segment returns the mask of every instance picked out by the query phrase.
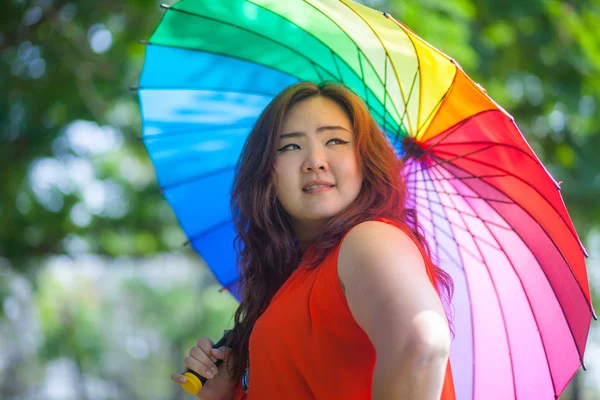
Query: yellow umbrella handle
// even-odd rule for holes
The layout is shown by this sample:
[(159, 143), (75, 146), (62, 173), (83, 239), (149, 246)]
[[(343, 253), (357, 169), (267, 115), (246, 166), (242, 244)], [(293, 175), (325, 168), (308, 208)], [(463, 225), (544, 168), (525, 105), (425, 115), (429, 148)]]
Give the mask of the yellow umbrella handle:
[[(186, 377), (186, 382), (180, 385), (188, 394), (197, 395), (207, 381), (207, 378), (203, 377), (194, 371), (187, 368), (183, 375)], [(225, 330), (223, 337), (212, 347), (216, 349), (221, 347), (226, 344), (228, 338), (232, 331), (230, 330)], [(218, 367), (222, 364), (223, 360), (217, 360), (214, 364)]]

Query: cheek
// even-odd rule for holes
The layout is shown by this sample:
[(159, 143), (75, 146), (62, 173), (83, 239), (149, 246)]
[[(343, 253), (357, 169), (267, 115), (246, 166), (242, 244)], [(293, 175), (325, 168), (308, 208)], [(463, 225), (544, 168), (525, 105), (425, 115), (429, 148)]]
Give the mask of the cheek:
[(289, 182), (290, 178), (292, 174), (292, 167), (289, 162), (284, 162), (281, 160), (276, 160), (273, 165), (273, 169), (277, 177), (278, 186), (284, 185)]
[(356, 159), (353, 157), (348, 157), (343, 160), (340, 160), (339, 164), (338, 173), (346, 179), (347, 179), (349, 184), (353, 186), (358, 185), (359, 187), (362, 183), (362, 173)]
[(275, 160), (273, 167), (275, 173), (277, 192), (278, 190), (278, 197), (282, 198), (282, 197), (286, 198), (286, 194), (290, 192), (290, 188), (295, 186), (297, 184), (295, 180), (296, 174), (294, 174), (293, 164), (292, 166), (290, 162), (282, 162), (282, 160)]

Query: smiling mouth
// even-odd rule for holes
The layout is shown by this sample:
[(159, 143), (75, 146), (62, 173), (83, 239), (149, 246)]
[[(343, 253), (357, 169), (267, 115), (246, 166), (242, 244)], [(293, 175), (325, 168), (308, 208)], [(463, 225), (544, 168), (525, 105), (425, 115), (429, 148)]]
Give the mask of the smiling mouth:
[(303, 190), (305, 192), (309, 192), (317, 189), (326, 188), (331, 188), (335, 186), (336, 185), (313, 185), (301, 190)]

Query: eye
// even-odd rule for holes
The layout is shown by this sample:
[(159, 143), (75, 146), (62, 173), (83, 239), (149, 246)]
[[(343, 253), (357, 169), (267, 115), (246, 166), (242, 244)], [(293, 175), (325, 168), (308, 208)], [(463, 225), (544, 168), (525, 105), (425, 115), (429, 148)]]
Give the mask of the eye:
[(293, 149), (289, 147), (291, 146), (296, 146), (299, 150), (300, 148), (298, 145), (294, 144), (289, 144), (285, 146), (284, 146), (277, 151), (279, 151), (283, 152), (292, 150)]
[(326, 143), (337, 142), (339, 142), (336, 144), (346, 144), (350, 142), (348, 142), (338, 138), (335, 138), (330, 140)]

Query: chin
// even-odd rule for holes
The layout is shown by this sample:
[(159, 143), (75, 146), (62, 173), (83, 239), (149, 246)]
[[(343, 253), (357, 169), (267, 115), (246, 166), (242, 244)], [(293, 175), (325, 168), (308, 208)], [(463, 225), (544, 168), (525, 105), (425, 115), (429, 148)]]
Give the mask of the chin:
[(318, 207), (318, 209), (314, 208), (303, 213), (301, 213), (301, 219), (312, 221), (320, 221), (329, 219), (335, 216), (342, 211), (345, 207)]

